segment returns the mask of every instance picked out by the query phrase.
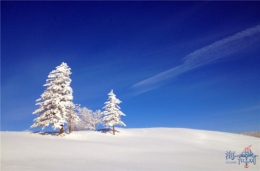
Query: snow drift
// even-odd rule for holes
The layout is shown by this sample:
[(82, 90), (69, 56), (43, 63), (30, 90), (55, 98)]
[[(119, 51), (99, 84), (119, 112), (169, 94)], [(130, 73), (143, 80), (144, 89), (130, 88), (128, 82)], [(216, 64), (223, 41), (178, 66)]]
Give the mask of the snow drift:
[[(84, 131), (74, 132), (64, 137), (59, 137), (55, 136), (51, 133), (10, 132), (1, 132), (1, 171), (11, 170), (18, 171), (51, 171), (68, 170), (75, 171), (79, 170), (100, 171), (149, 171), (156, 170), (160, 171), (181, 170), (245, 170), (244, 163), (238, 164), (237, 159), (233, 160), (237, 163), (228, 164), (226, 158), (226, 151), (235, 151), (236, 155), (240, 154), (246, 146), (252, 145), (251, 149), (256, 155), (260, 155), (259, 144), (259, 138), (236, 134), (219, 132), (178, 128), (149, 128), (145, 129), (118, 129), (115, 136), (108, 132), (104, 131)], [(248, 170), (259, 170), (260, 163), (259, 156), (257, 156), (255, 165), (250, 162)]]

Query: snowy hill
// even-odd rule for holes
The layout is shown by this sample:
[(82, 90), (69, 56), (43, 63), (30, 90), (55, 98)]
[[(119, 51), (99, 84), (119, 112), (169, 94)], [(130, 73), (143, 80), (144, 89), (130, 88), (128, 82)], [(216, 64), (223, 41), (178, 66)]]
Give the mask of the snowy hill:
[[(260, 151), (259, 146), (260, 142), (259, 138), (236, 134), (210, 131), (175, 128), (148, 128), (146, 129), (119, 129), (114, 137), (111, 133), (88, 131), (73, 132), (72, 134), (61, 137), (54, 136), (49, 133), (44, 134), (25, 132), (1, 132), (1, 170), (24, 171), (51, 171), (68, 170), (75, 171), (79, 170), (100, 171), (149, 171), (156, 170), (161, 171), (165, 170), (169, 171), (176, 170), (245, 170), (244, 163), (238, 164), (238, 159), (231, 160), (231, 159), (226, 160), (226, 151), (235, 151), (235, 155), (240, 155), (247, 146), (252, 145), (251, 149), (254, 154), (260, 156)], [(248, 170), (260, 170), (260, 160), (258, 156), (256, 158), (256, 164), (250, 163)]]

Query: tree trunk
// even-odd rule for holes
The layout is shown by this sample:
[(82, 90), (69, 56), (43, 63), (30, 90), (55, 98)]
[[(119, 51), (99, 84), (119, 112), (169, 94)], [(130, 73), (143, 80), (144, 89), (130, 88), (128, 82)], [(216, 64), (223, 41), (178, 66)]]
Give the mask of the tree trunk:
[(70, 118), (69, 129), (69, 133), (72, 133), (72, 110), (70, 110)]
[(113, 124), (113, 135), (115, 135), (115, 129)]
[(63, 125), (59, 125), (61, 126), (59, 133), (59, 135), (65, 132), (64, 131)]
[(72, 133), (72, 118), (70, 114), (70, 120), (69, 129), (69, 133)]
[(69, 129), (69, 133), (72, 133), (72, 124), (70, 123)]

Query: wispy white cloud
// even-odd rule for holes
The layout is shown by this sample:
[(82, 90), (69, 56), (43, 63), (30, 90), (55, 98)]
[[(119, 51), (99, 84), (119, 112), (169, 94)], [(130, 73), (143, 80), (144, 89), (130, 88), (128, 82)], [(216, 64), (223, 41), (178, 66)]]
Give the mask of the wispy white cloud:
[(242, 113), (246, 113), (255, 111), (259, 111), (260, 109), (260, 105), (255, 105), (257, 106), (253, 106), (246, 108), (241, 109), (231, 112), (235, 114)]
[[(248, 116), (249, 118), (250, 114), (255, 116), (255, 112), (256, 112), (260, 111), (260, 104), (256, 104), (258, 105), (254, 105), (249, 107), (243, 108), (227, 111), (215, 113), (213, 113), (207, 116), (215, 118), (218, 116), (234, 116), (234, 115), (238, 116), (240, 114), (247, 114), (247, 118)], [(241, 119), (240, 117), (237, 118)]]
[(260, 25), (254, 26), (256, 27), (249, 28), (234, 35), (225, 38), (195, 51), (186, 56), (182, 59), (183, 63), (180, 65), (163, 72), (137, 83), (132, 86), (133, 89), (135, 89), (135, 95), (143, 93), (154, 89), (159, 87), (164, 84), (167, 80), (175, 78), (181, 74), (196, 68), (215, 62), (219, 59), (227, 57), (231, 54), (248, 47), (260, 39)]

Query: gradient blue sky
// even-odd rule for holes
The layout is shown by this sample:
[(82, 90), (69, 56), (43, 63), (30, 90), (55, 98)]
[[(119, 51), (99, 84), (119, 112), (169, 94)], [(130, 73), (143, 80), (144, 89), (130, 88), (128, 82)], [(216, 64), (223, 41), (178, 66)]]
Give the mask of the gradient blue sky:
[(120, 106), (126, 117), (122, 117), (128, 128), (167, 127), (177, 127), (232, 132), (259, 131), (260, 97), (260, 2), (1, 2), (1, 131), (19, 131), (28, 130), (37, 116), (31, 113), (36, 109), (35, 102), (45, 90), (45, 84), (48, 74), (63, 62), (67, 63), (72, 70), (71, 78), (74, 98), (74, 102), (93, 110), (102, 109), (111, 89), (123, 103)]

